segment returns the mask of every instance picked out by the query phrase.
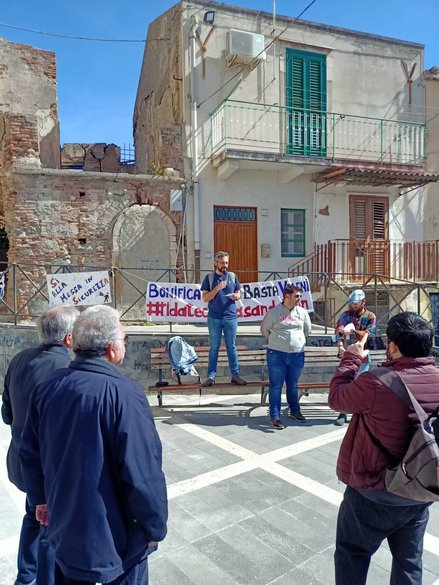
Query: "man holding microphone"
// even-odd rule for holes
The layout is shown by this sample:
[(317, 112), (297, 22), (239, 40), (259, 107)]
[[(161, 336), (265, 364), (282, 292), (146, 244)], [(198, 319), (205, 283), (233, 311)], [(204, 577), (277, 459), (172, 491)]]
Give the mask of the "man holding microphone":
[(232, 272), (228, 272), (229, 254), (223, 251), (215, 253), (214, 272), (207, 274), (203, 281), (201, 288), (203, 302), (208, 303), (208, 316), (209, 346), (208, 377), (203, 383), (203, 387), (212, 387), (215, 383), (218, 355), (221, 343), (222, 331), (224, 335), (231, 377), (231, 384), (246, 385), (246, 381), (239, 376), (239, 366), (236, 346), (237, 324), (236, 306), (235, 301), (241, 300), (241, 285), (236, 275)]

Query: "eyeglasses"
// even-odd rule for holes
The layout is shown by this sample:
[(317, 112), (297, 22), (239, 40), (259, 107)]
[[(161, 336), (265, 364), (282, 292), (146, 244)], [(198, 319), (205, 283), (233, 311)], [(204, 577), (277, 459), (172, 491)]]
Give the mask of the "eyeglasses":
[(125, 348), (128, 346), (129, 340), (129, 336), (127, 335), (125, 335), (123, 339), (123, 341)]
[(294, 294), (295, 298), (300, 298), (303, 296), (300, 294), (295, 294), (295, 296)]

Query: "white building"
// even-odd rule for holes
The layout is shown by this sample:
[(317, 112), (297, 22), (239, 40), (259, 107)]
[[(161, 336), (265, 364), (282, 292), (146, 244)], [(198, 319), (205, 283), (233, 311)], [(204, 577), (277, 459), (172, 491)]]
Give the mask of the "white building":
[(425, 237), (436, 240), (437, 232), (424, 230), (425, 184), (439, 177), (428, 172), (423, 45), (212, 2), (181, 1), (150, 24), (134, 114), (134, 131), (138, 172), (145, 172), (151, 164), (178, 167), (187, 178), (186, 234), (187, 270), (211, 270), (213, 253), (221, 248), (230, 252), (232, 269), (238, 272), (242, 281), (264, 280), (272, 273), (329, 271), (341, 283), (351, 282), (373, 273), (405, 279), (437, 281), (439, 255), (437, 242), (426, 242)]

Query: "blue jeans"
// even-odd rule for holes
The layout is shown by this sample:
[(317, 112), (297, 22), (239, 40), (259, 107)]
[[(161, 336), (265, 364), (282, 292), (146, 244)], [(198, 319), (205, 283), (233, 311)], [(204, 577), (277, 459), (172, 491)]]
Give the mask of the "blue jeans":
[(267, 364), (269, 376), (269, 411), (271, 420), (280, 418), (282, 388), (285, 381), (287, 387), (286, 396), (289, 407), (292, 412), (300, 412), (298, 385), (298, 381), (304, 366), (305, 356), (304, 352), (291, 353), (268, 349), (267, 352)]
[(19, 542), (17, 561), (18, 574), (14, 585), (28, 585), (36, 581), (36, 585), (54, 585), (55, 554), (53, 549), (49, 544), (47, 536), (47, 527), (40, 525), (35, 516), (35, 508), (31, 507), (26, 497), (26, 512), (23, 519)]
[[(148, 559), (146, 558), (111, 582), (107, 583), (107, 585), (148, 585)], [(95, 585), (95, 581), (92, 582), (88, 581), (73, 579), (64, 576), (59, 566), (56, 563), (55, 576), (55, 585)]]
[(369, 500), (356, 490), (348, 486), (345, 491), (343, 500), (338, 514), (335, 557), (335, 569), (336, 585), (365, 585), (371, 558), (386, 537), (392, 556), (392, 566), (390, 580), (390, 585), (422, 585), (422, 562), (423, 540), (429, 516), (429, 503), (410, 506), (391, 506)]
[(237, 319), (217, 319), (208, 317), (209, 343), (208, 377), (215, 378), (216, 374), (219, 349), (220, 349), (222, 332), (224, 331), (224, 335), (229, 365), (232, 376), (239, 376), (239, 371), (238, 356), (236, 348)]

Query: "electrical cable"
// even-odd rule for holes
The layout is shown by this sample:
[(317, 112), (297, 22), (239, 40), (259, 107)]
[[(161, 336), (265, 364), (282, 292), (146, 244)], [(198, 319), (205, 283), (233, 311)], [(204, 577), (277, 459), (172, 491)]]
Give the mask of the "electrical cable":
[(0, 22), (0, 26), (16, 30), (34, 33), (44, 35), (51, 36), (73, 40), (80, 40), (102, 42), (134, 43), (145, 43), (146, 39), (139, 40), (137, 39), (115, 39), (92, 37), (86, 37), (70, 35), (61, 34), (20, 27)]

